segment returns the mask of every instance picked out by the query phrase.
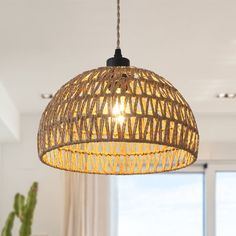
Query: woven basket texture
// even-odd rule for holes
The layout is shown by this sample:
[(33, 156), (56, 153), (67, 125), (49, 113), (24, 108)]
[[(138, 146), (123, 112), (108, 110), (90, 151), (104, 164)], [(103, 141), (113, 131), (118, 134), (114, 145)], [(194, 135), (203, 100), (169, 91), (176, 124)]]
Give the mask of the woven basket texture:
[(55, 95), (46, 108), (42, 116), (38, 133), (38, 151), (41, 161), (50, 166), (66, 170), (86, 173), (109, 174), (139, 174), (163, 172), (180, 169), (189, 165), (196, 161), (198, 152), (199, 134), (194, 116), (188, 104), (176, 88), (165, 79), (150, 71), (133, 67), (103, 67), (82, 73), (64, 85)]

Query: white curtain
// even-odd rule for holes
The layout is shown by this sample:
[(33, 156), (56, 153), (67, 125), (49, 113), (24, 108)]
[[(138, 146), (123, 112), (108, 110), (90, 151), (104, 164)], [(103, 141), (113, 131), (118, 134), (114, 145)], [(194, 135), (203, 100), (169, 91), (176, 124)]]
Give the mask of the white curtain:
[(111, 200), (112, 196), (111, 192), (111, 180), (109, 176), (94, 175), (74, 173), (67, 172), (69, 173), (65, 173), (65, 193), (64, 236), (111, 236), (111, 230), (112, 219), (114, 216), (112, 212), (111, 205), (112, 201)]

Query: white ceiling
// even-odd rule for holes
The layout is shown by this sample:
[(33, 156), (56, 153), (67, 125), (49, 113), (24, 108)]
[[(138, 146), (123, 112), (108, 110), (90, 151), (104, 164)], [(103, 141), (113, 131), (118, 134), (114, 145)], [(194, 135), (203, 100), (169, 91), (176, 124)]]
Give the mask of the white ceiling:
[[(132, 65), (150, 69), (170, 80), (183, 94), (192, 106), (193, 110), (198, 113), (214, 112), (221, 113), (236, 113), (236, 100), (220, 100), (215, 98), (216, 92), (236, 92), (236, 0), (140, 0), (121, 0), (122, 16), (122, 40), (121, 45), (124, 55), (130, 58)], [(116, 1), (105, 0), (0, 0), (0, 81), (5, 87), (21, 113), (34, 113), (42, 111), (48, 101), (42, 100), (39, 95), (44, 92), (54, 92), (68, 80), (85, 70), (105, 65), (106, 59), (114, 54), (115, 45)]]

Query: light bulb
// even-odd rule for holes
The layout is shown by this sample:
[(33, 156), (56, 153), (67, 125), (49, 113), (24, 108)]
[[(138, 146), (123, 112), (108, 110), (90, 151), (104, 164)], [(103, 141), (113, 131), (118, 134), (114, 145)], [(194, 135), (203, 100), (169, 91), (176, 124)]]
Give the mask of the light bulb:
[(119, 115), (123, 113), (124, 111), (124, 105), (123, 104), (119, 104), (117, 102), (113, 108), (113, 112), (112, 110), (113, 115)]
[(121, 116), (116, 117), (117, 123), (118, 121), (121, 125), (125, 120), (125, 117), (123, 115), (119, 115)]
[(115, 117), (116, 121), (121, 124), (124, 122), (125, 118), (123, 114), (124, 112), (124, 105), (121, 103), (122, 104), (116, 103), (114, 107), (113, 108), (112, 112)]

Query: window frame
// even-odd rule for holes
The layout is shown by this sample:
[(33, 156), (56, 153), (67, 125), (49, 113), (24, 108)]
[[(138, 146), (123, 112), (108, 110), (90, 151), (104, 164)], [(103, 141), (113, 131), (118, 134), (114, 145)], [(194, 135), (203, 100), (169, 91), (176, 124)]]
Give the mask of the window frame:
[(188, 172), (201, 172), (201, 168), (204, 173), (204, 191), (203, 189), (204, 197), (204, 226), (203, 224), (204, 231), (203, 236), (216, 236), (216, 173), (219, 172), (236, 172), (236, 162), (234, 161), (207, 161), (203, 162), (199, 162), (186, 170), (180, 170), (181, 173)]
[[(177, 170), (173, 172), (168, 173), (171, 174), (182, 174), (187, 173), (185, 174), (194, 173), (199, 173), (203, 174), (203, 210), (203, 236), (207, 235), (205, 233), (205, 227), (206, 223), (205, 214), (205, 169), (204, 167), (205, 163), (203, 164), (200, 163), (199, 165), (198, 163), (183, 169)], [(117, 231), (119, 226), (117, 224), (115, 228), (113, 225), (113, 229), (116, 229), (115, 233), (113, 230), (112, 235), (113, 236), (118, 236), (118, 231)], [(115, 222), (118, 222), (118, 210), (115, 210), (115, 217), (112, 219), (117, 221)], [(114, 190), (118, 196), (118, 191), (117, 186), (115, 190)], [(116, 182), (116, 187), (117, 185), (117, 179), (114, 179), (112, 180)], [(116, 201), (118, 201), (118, 197), (116, 195), (115, 200)]]
[[(219, 172), (236, 172), (236, 162), (234, 161), (201, 161), (185, 169), (177, 170), (176, 173), (202, 173), (204, 174), (203, 181), (203, 203), (204, 201), (203, 210), (204, 213), (203, 218), (203, 227), (204, 233), (203, 231), (203, 236), (216, 236), (216, 173)], [(115, 219), (117, 220), (118, 215), (117, 211)], [(117, 235), (113, 230), (113, 235)]]
[(209, 162), (207, 167), (205, 171), (205, 181), (206, 185), (204, 190), (209, 192), (207, 193), (209, 194), (205, 193), (205, 207), (206, 205), (205, 212), (206, 217), (205, 222), (205, 235), (203, 236), (216, 236), (216, 176), (217, 172), (236, 172), (236, 163), (233, 161), (217, 161), (213, 162)]

